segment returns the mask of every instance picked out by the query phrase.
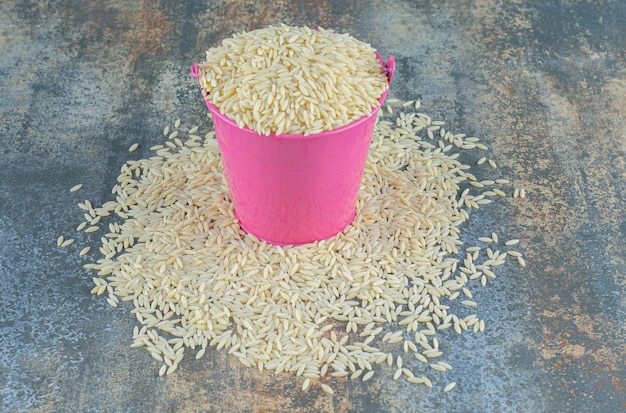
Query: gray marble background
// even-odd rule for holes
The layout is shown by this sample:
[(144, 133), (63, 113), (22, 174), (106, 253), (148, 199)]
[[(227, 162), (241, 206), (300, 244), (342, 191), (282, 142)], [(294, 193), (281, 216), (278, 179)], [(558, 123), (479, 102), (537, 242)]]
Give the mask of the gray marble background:
[[(0, 1), (0, 411), (13, 412), (319, 412), (617, 412), (626, 410), (625, 326), (626, 192), (626, 1), (477, 0), (473, 1), (200, 1), (34, 1)], [(83, 214), (75, 205), (86, 198), (98, 203), (106, 202), (124, 161), (149, 156), (149, 147), (163, 141), (162, 128), (179, 117), (186, 124), (206, 124), (206, 109), (188, 69), (192, 62), (203, 59), (205, 50), (235, 32), (281, 23), (337, 29), (369, 42), (385, 56), (394, 54), (398, 66), (390, 97), (423, 100), (423, 111), (446, 121), (448, 128), (480, 137), (499, 166), (495, 173), (483, 168), (484, 177), (507, 177), (528, 192), (527, 199), (507, 198), (473, 212), (461, 236), (468, 240), (496, 231), (503, 237), (520, 237), (528, 266), (507, 265), (498, 269), (498, 278), (486, 288), (476, 290), (477, 312), (488, 325), (484, 334), (446, 335), (441, 343), (455, 367), (446, 380), (459, 383), (452, 393), (442, 394), (443, 380), (435, 390), (392, 379), (393, 369), (384, 369), (368, 382), (345, 381), (335, 385), (337, 395), (330, 397), (315, 388), (303, 394), (293, 377), (244, 368), (224, 351), (211, 350), (198, 362), (188, 355), (175, 375), (160, 379), (157, 364), (145, 350), (130, 349), (135, 321), (127, 304), (112, 309), (103, 298), (90, 295), (92, 274), (83, 268), (78, 245), (67, 249), (55, 247), (58, 234), (72, 235)], [(76, 244), (97, 246), (93, 238), (79, 234)], [(68, 193), (68, 189), (77, 182), (85, 184), (79, 195)], [(128, 146), (139, 141), (141, 149), (129, 155)], [(469, 154), (464, 160), (474, 163), (480, 154)]]

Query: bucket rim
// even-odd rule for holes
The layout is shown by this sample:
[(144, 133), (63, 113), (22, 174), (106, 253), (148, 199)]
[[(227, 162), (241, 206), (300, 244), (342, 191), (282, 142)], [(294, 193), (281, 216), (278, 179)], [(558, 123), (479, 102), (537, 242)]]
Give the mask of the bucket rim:
[[(387, 87), (383, 92), (378, 100), (380, 104), (372, 109), (371, 113), (343, 126), (338, 128), (307, 135), (301, 134), (282, 134), (278, 135), (271, 133), (268, 135), (264, 135), (254, 130), (247, 127), (238, 125), (236, 121), (228, 117), (224, 114), (211, 102), (207, 99), (204, 100), (212, 116), (218, 118), (222, 121), (242, 130), (270, 139), (303, 140), (322, 138), (336, 133), (340, 133), (346, 131), (363, 123), (374, 117), (383, 105), (390, 88), (395, 70), (395, 59), (393, 55), (389, 55), (386, 63), (383, 57), (378, 51), (373, 51), (380, 62), (382, 70), (387, 73), (388, 81)], [(198, 81), (200, 87), (199, 78), (198, 61), (191, 66), (191, 73)]]

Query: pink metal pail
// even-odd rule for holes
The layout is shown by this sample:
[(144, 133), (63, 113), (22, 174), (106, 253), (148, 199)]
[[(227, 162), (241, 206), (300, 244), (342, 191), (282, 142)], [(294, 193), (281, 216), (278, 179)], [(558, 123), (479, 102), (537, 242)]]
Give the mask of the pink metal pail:
[[(380, 104), (370, 114), (347, 125), (333, 130), (311, 135), (262, 135), (250, 129), (239, 127), (235, 121), (225, 116), (209, 101), (205, 101), (212, 115), (216, 136), (235, 213), (242, 229), (269, 243), (281, 245), (298, 245), (329, 238), (340, 232), (350, 224), (355, 216), (356, 202), (378, 111), (388, 94), (386, 90), (379, 99)], [(396, 64), (392, 55), (385, 64), (381, 55), (376, 53), (391, 83)], [(198, 78), (198, 68), (196, 63), (191, 69), (193, 76)]]

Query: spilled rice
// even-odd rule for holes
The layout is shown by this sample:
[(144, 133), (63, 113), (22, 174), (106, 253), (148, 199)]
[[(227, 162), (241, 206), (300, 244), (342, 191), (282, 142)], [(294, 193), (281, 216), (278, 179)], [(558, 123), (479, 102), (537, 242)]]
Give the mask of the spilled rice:
[[(463, 223), (469, 219), (469, 211), (505, 195), (501, 190), (483, 188), (507, 184), (508, 180), (488, 181), (479, 188), (467, 185), (477, 180), (457, 158), (464, 146), (476, 150), (488, 149), (476, 139), (445, 130), (443, 123), (415, 110), (420, 101), (396, 109), (397, 115), (380, 114), (366, 168), (354, 223), (331, 239), (296, 247), (272, 246), (242, 232), (234, 216), (213, 131), (200, 138), (196, 127), (181, 129), (179, 120), (164, 129), (165, 144), (152, 146), (153, 157), (125, 163), (112, 192), (116, 199), (95, 207), (88, 201), (78, 203), (87, 220), (76, 229), (102, 237), (98, 256), (84, 266), (95, 271), (93, 294), (106, 295), (110, 306), (129, 301), (139, 325), (134, 328), (132, 347), (143, 347), (160, 363), (159, 376), (174, 373), (187, 350), (193, 350), (200, 359), (208, 346), (226, 350), (246, 366), (298, 375), (303, 391), (316, 385), (323, 391), (333, 395), (332, 380), (371, 380), (379, 363), (397, 367), (392, 379), (432, 387), (433, 375), (443, 374), (442, 384), (453, 366), (445, 362), (440, 332), (449, 329), (458, 333), (483, 331), (486, 323), (472, 312), (477, 305), (469, 288), (495, 278), (495, 268), (513, 257), (522, 266), (526, 265), (519, 251), (507, 252), (508, 246), (519, 244), (516, 238), (500, 244), (496, 233), (479, 237), (476, 245), (463, 248), (459, 235)], [(70, 246), (62, 235), (57, 240), (58, 246)], [(451, 382), (443, 390), (451, 391), (457, 383)], [(89, 248), (82, 248), (79, 255), (89, 254)]]

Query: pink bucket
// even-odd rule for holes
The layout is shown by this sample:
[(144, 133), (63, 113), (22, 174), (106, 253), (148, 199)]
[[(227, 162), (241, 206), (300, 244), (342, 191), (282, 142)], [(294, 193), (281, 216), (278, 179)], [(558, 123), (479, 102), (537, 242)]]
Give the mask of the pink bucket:
[[(380, 105), (369, 115), (340, 128), (311, 135), (262, 135), (250, 129), (239, 127), (236, 122), (225, 116), (209, 101), (205, 100), (213, 119), (215, 132), (236, 217), (242, 229), (269, 243), (281, 245), (298, 245), (329, 238), (344, 230), (355, 217), (356, 202), (378, 111), (388, 94), (386, 90), (379, 99)], [(386, 64), (381, 55), (376, 53), (384, 70), (388, 75), (390, 85), (396, 63), (391, 55)], [(198, 68), (196, 63), (191, 69), (192, 75), (198, 78)]]

